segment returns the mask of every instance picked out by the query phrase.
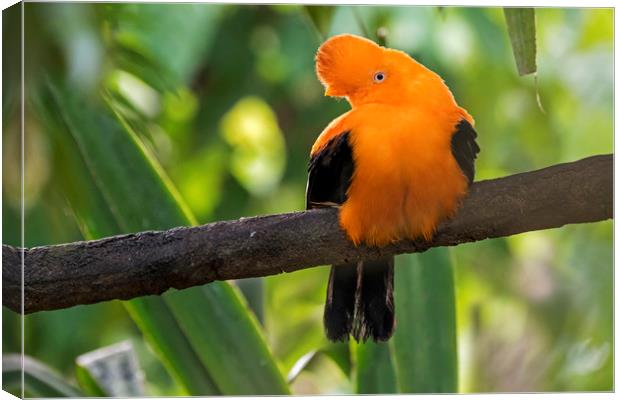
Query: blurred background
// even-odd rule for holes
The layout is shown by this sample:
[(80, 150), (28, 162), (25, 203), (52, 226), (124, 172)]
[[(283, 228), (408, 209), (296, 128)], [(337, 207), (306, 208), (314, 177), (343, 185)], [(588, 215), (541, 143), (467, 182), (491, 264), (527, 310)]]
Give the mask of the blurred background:
[[(347, 102), (326, 98), (314, 72), (313, 55), (324, 38), (343, 32), (375, 37), (378, 28), (385, 28), (387, 45), (405, 51), (443, 77), (459, 103), (475, 117), (481, 151), (477, 163), (477, 180), (499, 177), (613, 151), (613, 9), (536, 9), (538, 71), (536, 76), (518, 76), (502, 8), (385, 7), (351, 6), (323, 7), (184, 4), (65, 4), (25, 3), (26, 114), (25, 243), (27, 247), (75, 241), (114, 234), (303, 209), (309, 147), (327, 123), (349, 108)], [(447, 253), (454, 272), (458, 392), (612, 390), (613, 350), (612, 319), (612, 220), (600, 223), (577, 225), (458, 246)], [(360, 393), (360, 357), (354, 345), (330, 347), (323, 336), (322, 315), (328, 268), (320, 267), (288, 274), (231, 283), (257, 342), (263, 343), (292, 393)], [(86, 368), (97, 382), (96, 371), (76, 358), (99, 348), (128, 341), (135, 357), (131, 364), (146, 395), (205, 394), (174, 373), (157, 340), (168, 333), (148, 324), (136, 305), (115, 301), (29, 315), (25, 319), (25, 352), (74, 388), (88, 394), (88, 379), (78, 376)], [(3, 243), (19, 246), (19, 63), (19, 9), (3, 11)], [(20, 353), (19, 315), (3, 307), (3, 353)], [(399, 347), (389, 343), (386, 378), (374, 391), (396, 392), (392, 357)], [(200, 338), (188, 333), (188, 325), (179, 321), (194, 350)], [(218, 376), (213, 377), (217, 393), (230, 394)], [(182, 312), (166, 300), (176, 319)], [(164, 200), (150, 205), (140, 199), (160, 199)], [(188, 314), (207, 313), (199, 306)], [(171, 217), (160, 217), (169, 208)]]

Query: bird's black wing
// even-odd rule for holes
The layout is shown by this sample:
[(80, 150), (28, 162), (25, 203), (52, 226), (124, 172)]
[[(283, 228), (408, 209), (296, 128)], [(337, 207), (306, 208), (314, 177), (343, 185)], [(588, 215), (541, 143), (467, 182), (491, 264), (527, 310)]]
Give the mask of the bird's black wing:
[(309, 163), (307, 187), (306, 192), (306, 209), (340, 205), (346, 201), (346, 193), (349, 187), (354, 168), (354, 165), (351, 146), (349, 142), (349, 132), (343, 132), (330, 140), (323, 149), (312, 155)]
[(461, 120), (456, 127), (456, 130), (451, 139), (451, 145), (452, 153), (464, 175), (466, 176), (470, 184), (474, 181), (475, 168), (474, 163), (480, 149), (476, 141), (477, 133), (468, 121), (465, 120)]
[[(343, 132), (333, 138), (319, 151), (311, 156), (308, 172), (308, 179), (306, 193), (306, 208), (332, 207), (345, 203), (353, 172), (354, 166), (349, 132)], [(324, 313), (324, 323), (326, 334), (329, 340), (334, 341), (347, 340), (352, 330), (356, 320), (355, 311), (356, 297), (361, 292), (357, 290), (358, 281), (358, 266), (357, 262), (333, 265), (329, 278), (326, 302)]]

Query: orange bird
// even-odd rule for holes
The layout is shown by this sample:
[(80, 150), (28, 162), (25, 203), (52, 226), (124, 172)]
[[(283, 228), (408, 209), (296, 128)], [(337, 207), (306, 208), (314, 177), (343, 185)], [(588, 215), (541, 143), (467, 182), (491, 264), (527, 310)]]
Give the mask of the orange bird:
[[(367, 39), (347, 34), (332, 37), (319, 47), (316, 57), (316, 72), (325, 89), (325, 96), (346, 98), (352, 109), (333, 120), (319, 136), (311, 149), (306, 197), (307, 208), (338, 207), (340, 225), (354, 245), (383, 246), (402, 239), (431, 239), (439, 221), (453, 216), (474, 178), (474, 161), (479, 151), (473, 118), (455, 102), (453, 95), (440, 77), (401, 51), (382, 47)], [(393, 273), (394, 258), (390, 257), (331, 266), (324, 316), (326, 335), (331, 341), (346, 340), (351, 334), (357, 342), (371, 338), (375, 341), (387, 341), (394, 332)]]

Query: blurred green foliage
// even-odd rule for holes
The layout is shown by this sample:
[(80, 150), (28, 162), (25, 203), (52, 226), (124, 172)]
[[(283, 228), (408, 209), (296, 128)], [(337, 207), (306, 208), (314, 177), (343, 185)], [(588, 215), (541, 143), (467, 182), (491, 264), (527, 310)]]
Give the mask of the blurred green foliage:
[[(182, 4), (61, 4), (25, 3), (26, 14), (25, 217), (26, 246), (68, 242), (112, 232), (146, 229), (159, 221), (205, 222), (303, 209), (307, 156), (313, 141), (327, 123), (349, 108), (345, 102), (325, 99), (313, 69), (313, 57), (322, 37), (340, 33), (375, 34), (380, 27), (387, 29), (386, 45), (404, 50), (444, 77), (459, 103), (475, 117), (481, 151), (477, 164), (477, 179), (487, 179), (613, 151), (613, 11), (609, 9), (536, 9), (537, 77), (518, 77), (503, 11), (498, 8), (371, 7), (326, 7)], [(580, 225), (458, 246), (449, 252), (454, 269), (458, 355), (458, 380), (452, 372), (441, 375), (462, 392), (515, 391), (611, 390), (613, 365), (612, 304), (612, 221)], [(323, 267), (248, 281), (239, 286), (247, 301), (245, 328), (256, 333), (251, 341), (268, 343), (261, 354), (274, 354), (278, 370), (268, 373), (289, 376), (292, 393), (363, 393), (425, 390), (414, 381), (404, 384), (399, 365), (422, 350), (407, 339), (441, 328), (449, 315), (437, 315), (437, 326), (417, 326), (402, 316), (397, 338), (386, 346), (327, 344), (322, 331), (322, 314), (327, 272)], [(129, 338), (145, 373), (147, 395), (179, 395), (188, 391), (164, 362), (152, 336), (170, 338), (174, 331), (136, 325), (119, 300), (26, 316), (25, 351), (76, 384), (76, 356)], [(234, 392), (235, 377), (228, 376), (248, 348), (214, 348), (218, 335), (192, 314), (216, 315), (203, 294), (168, 305), (189, 342), (172, 355), (192, 358), (205, 369), (218, 350), (224, 367), (213, 377), (222, 392)], [(8, 84), (3, 89), (3, 243), (19, 245), (19, 181), (16, 168), (20, 140), (18, 85)], [(3, 308), (4, 352), (20, 352), (19, 316)], [(150, 178), (136, 179), (136, 161), (119, 162), (128, 138), (145, 154)], [(18, 47), (5, 43), (4, 82), (19, 82), (19, 71), (8, 60), (19, 60)], [(395, 278), (424, 279), (425, 268), (399, 260)], [(126, 185), (113, 187), (73, 167), (86, 160), (88, 171), (108, 174), (108, 180)], [(19, 36), (19, 24), (3, 12), (3, 38)], [(232, 302), (220, 308), (222, 323), (239, 310)], [(52, 110), (48, 91), (50, 83), (63, 89)], [(396, 299), (399, 305), (412, 301), (412, 310), (398, 309), (399, 315), (417, 309), (415, 299)], [(136, 200), (148, 198), (163, 199), (161, 207)], [(123, 132), (123, 143), (114, 142), (110, 132)], [(78, 121), (85, 129), (77, 129), (66, 121)], [(167, 178), (156, 184), (152, 174)], [(170, 295), (191, 296), (183, 290)], [(545, 111), (538, 108), (537, 91)]]

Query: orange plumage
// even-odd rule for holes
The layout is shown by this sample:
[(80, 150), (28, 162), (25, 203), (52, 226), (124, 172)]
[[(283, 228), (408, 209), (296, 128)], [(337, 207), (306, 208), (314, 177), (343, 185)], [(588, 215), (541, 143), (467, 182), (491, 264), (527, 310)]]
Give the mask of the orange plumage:
[[(347, 198), (340, 211), (340, 224), (353, 242), (382, 246), (398, 239), (423, 237), (430, 239), (439, 221), (452, 215), (467, 189), (467, 181), (451, 153), (451, 138), (457, 124), (462, 118), (473, 124), (473, 119), (465, 110), (457, 105), (449, 89), (439, 76), (400, 51), (381, 47), (369, 40), (351, 35), (340, 35), (330, 39), (319, 48), (316, 58), (317, 75), (326, 88), (326, 95), (346, 98), (353, 109), (331, 122), (318, 138), (312, 148), (311, 154), (315, 154), (334, 136), (350, 130), (355, 168)], [(386, 75), (382, 82), (374, 82), (373, 75), (379, 71)]]
[[(339, 206), (339, 223), (353, 243), (382, 246), (401, 239), (431, 239), (440, 221), (453, 215), (473, 179), (475, 158), (479, 150), (471, 116), (456, 103), (450, 91), (440, 77), (402, 52), (382, 47), (369, 40), (351, 35), (339, 35), (328, 40), (318, 49), (315, 68), (328, 96), (346, 98), (352, 109), (331, 122), (320, 135), (312, 147), (307, 190), (307, 208)], [(324, 318), (327, 337), (331, 340), (345, 340), (351, 335), (360, 342), (370, 337), (376, 341), (389, 340), (395, 325), (393, 297), (394, 257), (388, 256), (379, 259), (345, 263), (331, 267)]]

